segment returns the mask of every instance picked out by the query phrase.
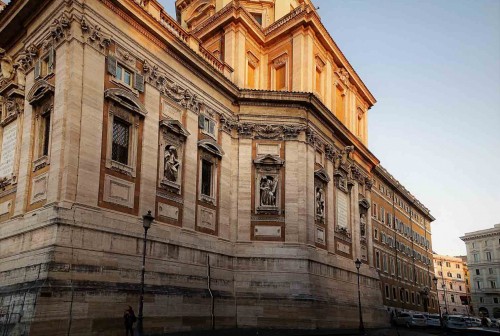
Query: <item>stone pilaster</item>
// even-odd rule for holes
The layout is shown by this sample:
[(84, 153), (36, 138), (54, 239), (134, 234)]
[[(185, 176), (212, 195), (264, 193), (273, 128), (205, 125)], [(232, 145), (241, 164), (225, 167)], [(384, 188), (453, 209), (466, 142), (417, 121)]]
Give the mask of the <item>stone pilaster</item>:
[(184, 195), (183, 222), (183, 227), (185, 228), (194, 230), (195, 226), (197, 193), (197, 183), (198, 177), (197, 173), (198, 167), (198, 158), (197, 160), (198, 152), (197, 144), (198, 138), (198, 115), (188, 110), (186, 116), (186, 128), (191, 135), (187, 137), (185, 147)]
[(250, 240), (251, 234), (250, 230), (251, 228), (251, 216), (252, 212), (251, 205), (251, 193), (253, 181), (252, 176), (252, 139), (239, 139), (239, 169), (238, 167), (239, 174), (238, 197), (238, 225), (237, 242), (246, 242)]
[(147, 114), (143, 121), (142, 157), (141, 164), (140, 197), (139, 216), (144, 215), (150, 210), (155, 214), (156, 187), (158, 172), (158, 157), (159, 153), (158, 148), (159, 117), (160, 97), (159, 91), (151, 85), (146, 84), (145, 97), (145, 107)]
[(78, 180), (76, 200), (77, 203), (93, 206), (97, 206), (98, 202), (99, 186), (99, 177), (100, 173), (99, 169), (101, 162), (101, 152), (102, 138), (104, 93), (105, 56), (86, 44), (83, 51), (85, 64), (89, 65), (83, 73), (83, 83), (81, 123), (81, 136), (79, 152)]
[(232, 196), (231, 187), (232, 178), (231, 173), (233, 170), (233, 163), (231, 159), (233, 157), (232, 148), (232, 140), (230, 135), (225, 132), (221, 132), (221, 136), (220, 136), (222, 148), (225, 154), (220, 163), (220, 167), (219, 212), (219, 237), (230, 240), (231, 236), (231, 224), (232, 220), (231, 215)]

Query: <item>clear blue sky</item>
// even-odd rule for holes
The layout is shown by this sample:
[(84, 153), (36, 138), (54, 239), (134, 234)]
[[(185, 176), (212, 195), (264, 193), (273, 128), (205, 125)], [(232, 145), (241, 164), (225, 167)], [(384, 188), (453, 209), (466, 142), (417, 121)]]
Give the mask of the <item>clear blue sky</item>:
[[(465, 254), (465, 246), (459, 238), (466, 232), (488, 228), (500, 221), (500, 1), (496, 0), (362, 0), (314, 0), (325, 26), (358, 73), (379, 102), (370, 110), (369, 125), (369, 147), (387, 169), (430, 209), (436, 220), (433, 224), (433, 247), (436, 253), (454, 255)], [(160, 0), (169, 13), (174, 13), (174, 0)]]

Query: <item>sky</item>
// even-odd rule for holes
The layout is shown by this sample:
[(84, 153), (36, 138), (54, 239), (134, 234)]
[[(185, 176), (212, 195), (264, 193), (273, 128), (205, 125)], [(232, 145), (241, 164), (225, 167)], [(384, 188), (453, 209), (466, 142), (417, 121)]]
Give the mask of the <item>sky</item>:
[[(500, 0), (348, 0), (313, 0), (325, 26), (358, 74), (377, 99), (377, 103), (369, 112), (369, 148), (379, 159), (382, 165), (428, 208), (436, 219), (432, 225), (433, 248), (436, 253), (448, 255), (466, 255), (465, 244), (458, 238), (468, 232), (490, 228), (500, 220)], [(159, 0), (168, 12), (175, 17), (174, 0)]]

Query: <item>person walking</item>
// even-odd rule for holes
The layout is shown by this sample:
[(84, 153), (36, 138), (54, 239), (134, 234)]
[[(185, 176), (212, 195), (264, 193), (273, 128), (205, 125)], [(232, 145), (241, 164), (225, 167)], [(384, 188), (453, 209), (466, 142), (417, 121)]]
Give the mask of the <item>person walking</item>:
[(125, 311), (123, 316), (124, 320), (125, 328), (126, 332), (125, 336), (134, 336), (133, 329), (133, 325), (136, 321), (136, 317), (134, 312), (131, 306), (128, 306), (128, 307)]

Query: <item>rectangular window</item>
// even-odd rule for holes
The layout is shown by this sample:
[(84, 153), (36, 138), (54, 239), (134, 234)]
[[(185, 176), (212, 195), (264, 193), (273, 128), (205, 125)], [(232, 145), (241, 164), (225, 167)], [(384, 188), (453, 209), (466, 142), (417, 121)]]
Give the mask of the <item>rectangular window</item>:
[(493, 268), (489, 268), (488, 270), (490, 275), (494, 274)]
[(393, 299), (396, 300), (397, 299), (396, 290), (396, 289), (393, 285), (392, 290)]
[(492, 260), (491, 256), (491, 252), (486, 252), (486, 259), (487, 261), (491, 261)]
[(378, 230), (376, 229), (374, 229), (374, 239), (377, 240), (378, 240)]
[(387, 256), (384, 252), (383, 259), (383, 271), (386, 272), (388, 271), (387, 258)]
[(372, 217), (376, 217), (377, 215), (377, 204), (375, 203), (373, 203), (372, 208)]
[(202, 163), (201, 182), (201, 194), (207, 196), (211, 197), (212, 195), (212, 177), (213, 163), (209, 161), (202, 159)]
[(40, 134), (42, 138), (40, 144), (41, 142), (41, 154), (45, 156), (48, 156), (49, 152), (50, 136), (50, 127), (51, 115), (50, 113), (46, 113), (46, 114), (42, 116), (42, 129), (40, 133)]
[(376, 264), (376, 268), (380, 269), (380, 252), (378, 251), (375, 252)]
[(112, 150), (112, 160), (113, 160), (126, 165), (128, 164), (129, 148), (129, 125), (125, 122), (120, 119), (115, 117), (113, 120)]
[(498, 298), (494, 298), (493, 300), (495, 304), (498, 304), (499, 302)]
[(132, 72), (125, 68), (120, 64), (118, 63), (116, 66), (116, 74), (115, 78), (124, 84), (130, 87), (132, 87), (132, 81), (133, 75), (132, 77)]
[(473, 254), (474, 263), (475, 262), (479, 262), (479, 255), (477, 254)]
[(390, 294), (389, 285), (386, 284), (385, 287), (385, 294), (387, 299), (391, 298), (390, 297)]
[(459, 269), (460, 267), (460, 265), (458, 264), (456, 264), (456, 268)]
[(490, 288), (495, 289), (496, 289), (496, 281), (490, 281)]
[(198, 123), (199, 121), (199, 127), (202, 131), (204, 133), (213, 137), (215, 137), (215, 121), (209, 118), (204, 115), (200, 114), (198, 118), (199, 118)]
[(276, 83), (276, 90), (280, 91), (281, 90), (285, 90), (287, 89), (286, 80), (286, 65), (283, 65), (275, 69)]
[(482, 288), (481, 283), (480, 281), (476, 281), (475, 284), (476, 289), (481, 289)]
[(479, 269), (475, 269), (476, 275), (480, 275), (480, 270)]

